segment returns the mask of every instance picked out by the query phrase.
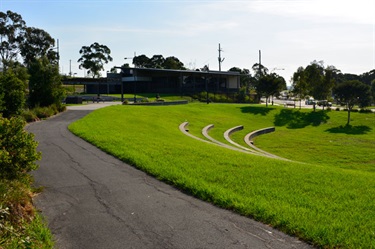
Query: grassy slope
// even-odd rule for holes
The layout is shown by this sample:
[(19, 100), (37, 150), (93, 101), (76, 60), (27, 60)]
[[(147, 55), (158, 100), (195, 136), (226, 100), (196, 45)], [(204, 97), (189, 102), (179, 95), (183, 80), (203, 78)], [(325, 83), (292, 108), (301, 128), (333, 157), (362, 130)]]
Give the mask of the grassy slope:
[[(327, 247), (368, 248), (374, 247), (375, 235), (375, 202), (374, 153), (368, 153), (374, 150), (375, 131), (374, 114), (352, 113), (353, 126), (363, 125), (366, 134), (347, 135), (338, 127), (346, 121), (344, 112), (337, 112), (314, 114), (319, 116), (309, 116), (308, 112), (295, 113), (290, 110), (243, 105), (220, 105), (190, 104), (183, 106), (155, 107), (133, 106), (115, 106), (99, 110), (70, 126), (71, 130), (106, 151), (198, 197), (257, 219), (318, 245)], [(266, 150), (291, 159), (306, 162), (302, 163), (280, 161), (236, 152), (197, 141), (182, 134), (178, 129), (178, 125), (185, 121), (190, 122), (190, 132), (199, 136), (202, 128), (208, 124), (214, 123), (215, 127), (209, 134), (214, 137), (223, 141), (222, 134), (227, 128), (242, 124), (246, 129), (232, 137), (241, 144), (243, 135), (255, 129), (278, 125), (276, 132), (256, 139), (256, 144)], [(289, 118), (294, 118), (298, 123), (291, 123)], [(320, 124), (324, 120), (328, 122)]]

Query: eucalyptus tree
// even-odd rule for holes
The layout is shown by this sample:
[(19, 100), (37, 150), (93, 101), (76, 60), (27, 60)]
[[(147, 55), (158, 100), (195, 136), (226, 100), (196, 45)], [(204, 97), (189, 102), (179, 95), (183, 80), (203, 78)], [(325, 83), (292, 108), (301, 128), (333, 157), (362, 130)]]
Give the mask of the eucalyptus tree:
[(161, 55), (152, 55), (154, 56), (150, 58), (147, 66), (149, 68), (155, 68), (162, 69), (164, 68), (163, 65), (165, 61), (165, 58)]
[(340, 103), (345, 104), (347, 108), (348, 112), (347, 126), (350, 122), (350, 113), (354, 106), (354, 105), (358, 104), (360, 107), (364, 107), (370, 104), (371, 100), (371, 93), (370, 86), (367, 85), (357, 80), (351, 80), (353, 81), (348, 81), (341, 83), (336, 86), (334, 90), (336, 97)]
[(322, 84), (323, 86), (324, 72), (324, 66), (322, 61), (316, 62), (318, 61), (313, 61), (311, 64), (306, 67), (304, 71), (306, 76), (306, 79), (309, 85), (310, 92), (309, 94), (318, 100), (319, 99), (324, 99), (325, 97), (321, 90)]
[(20, 45), (20, 53), (23, 58), (25, 64), (29, 67), (32, 62), (40, 58), (45, 57), (49, 60), (49, 62), (53, 64), (57, 64), (58, 59), (58, 55), (57, 51), (54, 51), (55, 41), (48, 32), (38, 28), (30, 27), (26, 27), (24, 35), (24, 39)]
[(292, 89), (293, 94), (299, 97), (300, 103), (300, 108), (301, 110), (301, 105), (302, 99), (305, 99), (309, 94), (310, 88), (309, 90), (309, 85), (307, 81), (305, 70), (303, 67), (299, 67), (295, 73), (293, 75), (292, 79), (292, 83), (293, 91)]
[(184, 70), (186, 70), (183, 63), (176, 57), (172, 56), (166, 57), (163, 64), (163, 68), (166, 69)]
[(147, 68), (149, 64), (150, 58), (149, 59), (146, 55), (142, 54), (144, 55), (136, 56), (134, 57), (132, 63), (133, 63), (135, 67), (143, 68)]
[[(96, 42), (88, 46), (83, 46), (78, 52), (82, 55), (81, 56), (78, 60), (79, 64), (80, 62), (79, 68), (82, 69), (82, 68), (87, 69), (88, 74), (92, 74), (93, 78), (97, 77), (98, 78), (101, 76), (100, 71), (104, 70), (104, 65), (113, 60), (114, 59), (110, 56), (111, 50), (105, 45), (100, 44)], [(97, 92), (98, 98), (100, 95), (100, 83), (98, 80), (97, 88)]]
[(267, 74), (260, 77), (259, 82), (257, 85), (256, 90), (259, 96), (265, 96), (266, 98), (266, 106), (268, 107), (269, 98), (277, 94), (281, 91), (285, 89), (286, 89), (286, 83), (284, 78), (280, 76), (275, 73), (270, 73), (272, 74)]
[(7, 66), (12, 60), (16, 60), (20, 50), (19, 47), (23, 40), (26, 26), (26, 24), (21, 15), (18, 14), (9, 10), (6, 12), (0, 12), (0, 55), (1, 63), (4, 67), (4, 71), (6, 70)]
[(3, 116), (7, 118), (13, 116), (19, 115), (21, 113), (26, 101), (25, 92), (26, 94), (26, 81), (18, 77), (18, 73), (17, 70), (25, 71), (25, 68), (21, 69), (15, 68), (10, 68), (0, 75), (0, 93), (1, 105), (0, 109)]
[(80, 62), (79, 69), (83, 68), (88, 70), (88, 73), (93, 75), (93, 78), (101, 76), (100, 71), (104, 70), (104, 65), (113, 60), (113, 59), (110, 55), (111, 51), (106, 45), (102, 45), (96, 42), (88, 46), (83, 46), (78, 52), (82, 55), (81, 56), (78, 60), (79, 64)]
[(263, 65), (259, 63), (255, 63), (252, 67), (252, 68), (254, 72), (254, 78), (258, 80), (263, 76), (267, 74), (268, 72), (268, 68), (267, 68)]
[(29, 84), (29, 104), (31, 107), (40, 106), (49, 106), (53, 104), (59, 106), (64, 94), (61, 78), (57, 64), (51, 64), (46, 56), (34, 60), (30, 63), (29, 70), (30, 75)]

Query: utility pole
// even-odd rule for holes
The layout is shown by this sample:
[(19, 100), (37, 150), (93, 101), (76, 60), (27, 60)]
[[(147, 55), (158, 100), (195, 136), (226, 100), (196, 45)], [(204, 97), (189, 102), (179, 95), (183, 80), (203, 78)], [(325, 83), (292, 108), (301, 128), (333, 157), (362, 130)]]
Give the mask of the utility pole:
[(258, 72), (260, 77), (261, 73), (261, 50), (259, 50), (259, 67), (258, 65), (259, 72)]
[(261, 64), (261, 50), (259, 50), (259, 67)]
[(219, 50), (218, 48), (219, 54), (218, 60), (219, 64), (219, 71), (221, 71), (221, 64), (225, 59), (226, 58), (221, 58), (221, 52), (223, 51), (220, 46), (220, 42), (219, 44)]

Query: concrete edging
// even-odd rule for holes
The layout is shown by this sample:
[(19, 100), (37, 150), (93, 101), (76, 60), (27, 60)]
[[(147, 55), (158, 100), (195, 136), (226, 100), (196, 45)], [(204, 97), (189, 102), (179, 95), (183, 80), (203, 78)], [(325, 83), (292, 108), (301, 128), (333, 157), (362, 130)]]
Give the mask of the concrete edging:
[(252, 148), (257, 151), (269, 157), (285, 160), (288, 160), (286, 159), (282, 158), (267, 152), (260, 149), (254, 145), (252, 139), (260, 135), (261, 135), (273, 132), (275, 131), (275, 127), (269, 127), (263, 129), (257, 130), (247, 134), (244, 138), (245, 143)]

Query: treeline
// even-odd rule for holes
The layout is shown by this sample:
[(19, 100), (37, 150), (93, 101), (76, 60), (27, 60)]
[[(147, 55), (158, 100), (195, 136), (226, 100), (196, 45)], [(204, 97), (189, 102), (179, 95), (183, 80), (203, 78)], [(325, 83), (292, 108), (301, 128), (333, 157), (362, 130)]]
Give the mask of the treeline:
[(64, 93), (58, 69), (58, 53), (54, 51), (55, 41), (46, 31), (38, 28), (28, 27), (20, 15), (11, 11), (0, 12), (0, 154), (0, 248), (52, 248), (51, 235), (47, 228), (42, 222), (32, 205), (33, 191), (31, 187), (32, 179), (29, 172), (39, 167), (35, 162), (41, 158), (41, 154), (36, 149), (38, 144), (34, 139), (34, 135), (25, 131), (26, 120), (30, 121), (49, 116), (65, 109), (61, 103)]
[(41, 29), (27, 26), (25, 22), (20, 15), (11, 11), (0, 12), (0, 38), (1, 44), (0, 54), (1, 62), (0, 66), (1, 70), (0, 79), (0, 110), (4, 118), (22, 114), (23, 110), (36, 107), (45, 107), (55, 105), (57, 109), (61, 108), (61, 100), (64, 94), (58, 66), (58, 53), (54, 50), (55, 40), (45, 31)]
[(135, 56), (133, 59), (133, 63), (135, 67), (148, 68), (165, 69), (186, 70), (186, 69), (183, 63), (177, 58), (173, 56), (166, 57), (165, 59), (163, 55), (154, 55), (150, 58), (145, 55), (141, 55), (139, 56)]

